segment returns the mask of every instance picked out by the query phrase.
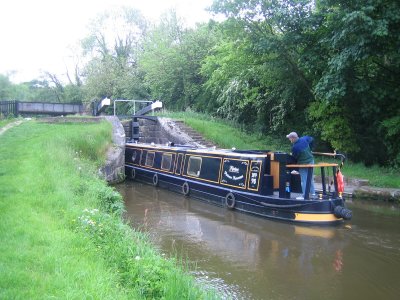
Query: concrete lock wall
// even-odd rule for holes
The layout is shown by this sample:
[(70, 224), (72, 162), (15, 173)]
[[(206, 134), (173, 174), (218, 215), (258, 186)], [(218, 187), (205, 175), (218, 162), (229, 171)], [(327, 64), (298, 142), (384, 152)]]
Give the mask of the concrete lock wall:
[[(139, 142), (147, 143), (164, 144), (171, 142), (177, 144), (190, 144), (193, 142), (191, 138), (184, 133), (179, 130), (171, 119), (167, 118), (157, 117), (155, 120), (139, 119)], [(126, 139), (127, 141), (131, 141), (132, 129), (132, 120), (127, 120), (122, 122), (123, 127), (125, 131)]]
[(109, 116), (104, 118), (112, 124), (112, 137), (113, 145), (107, 152), (105, 165), (99, 169), (99, 173), (107, 182), (112, 184), (120, 182), (124, 180), (125, 168), (125, 133), (124, 128), (119, 120), (117, 116)]
[[(112, 136), (113, 138), (113, 146), (108, 151), (105, 165), (99, 170), (100, 174), (110, 183), (117, 183), (124, 180), (125, 150), (125, 145), (126, 141), (131, 141), (132, 127), (132, 120), (121, 121), (115, 116), (104, 117), (112, 124), (113, 128)], [(153, 120), (143, 119), (139, 119), (139, 142), (161, 144), (173, 143), (182, 145), (189, 144), (195, 145), (193, 139), (175, 125), (174, 121), (168, 118), (157, 118)]]
[[(125, 152), (125, 142), (131, 140), (131, 121), (126, 121), (120, 122), (117, 116), (109, 116), (105, 119), (113, 125), (112, 134), (113, 146), (108, 150), (105, 165), (99, 169), (99, 173), (107, 182), (112, 184), (120, 182), (124, 180)], [(186, 144), (186, 141), (182, 139), (180, 134), (176, 134), (166, 126), (168, 119), (162, 118), (158, 118), (154, 120), (156, 121), (143, 119), (139, 120), (139, 131), (140, 135), (139, 142), (162, 144), (165, 144), (171, 142), (178, 144)]]
[(160, 125), (158, 117), (155, 122), (151, 120), (141, 119), (139, 121), (139, 132), (140, 136), (139, 138), (139, 142), (147, 143), (164, 144), (168, 143), (170, 141), (163, 131), (162, 127)]

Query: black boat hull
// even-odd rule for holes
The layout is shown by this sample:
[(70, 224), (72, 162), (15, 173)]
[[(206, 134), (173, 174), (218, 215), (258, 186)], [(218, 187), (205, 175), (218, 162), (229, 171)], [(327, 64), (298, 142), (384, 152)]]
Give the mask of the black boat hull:
[(153, 170), (137, 166), (126, 164), (125, 171), (127, 178), (150, 184), (156, 187), (165, 188), (185, 195), (191, 198), (196, 199), (231, 210), (282, 221), (286, 221), (305, 224), (332, 225), (343, 222), (343, 218), (334, 214), (335, 207), (344, 207), (344, 199), (338, 198), (327, 200), (321, 200), (317, 199), (309, 200), (301, 200), (286, 198), (281, 198), (275, 194), (266, 196), (238, 190), (223, 186), (182, 177)]

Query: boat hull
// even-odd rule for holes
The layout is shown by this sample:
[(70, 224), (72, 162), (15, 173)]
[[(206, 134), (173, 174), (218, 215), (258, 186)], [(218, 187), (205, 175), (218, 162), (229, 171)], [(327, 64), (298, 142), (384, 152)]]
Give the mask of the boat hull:
[(286, 221), (303, 224), (330, 225), (338, 224), (343, 222), (343, 218), (335, 216), (334, 207), (344, 207), (344, 199), (339, 198), (320, 200), (301, 200), (286, 198), (282, 198), (275, 194), (267, 196), (239, 190), (215, 184), (199, 181), (194, 179), (181, 177), (138, 166), (126, 164), (125, 171), (127, 178), (133, 180), (142, 182), (183, 194), (191, 198), (200, 200), (205, 202), (232, 210), (281, 221)]

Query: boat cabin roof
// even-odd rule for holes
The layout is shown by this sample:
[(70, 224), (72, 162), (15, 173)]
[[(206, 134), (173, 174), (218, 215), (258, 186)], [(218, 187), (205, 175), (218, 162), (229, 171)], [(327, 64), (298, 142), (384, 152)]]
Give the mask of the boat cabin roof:
[(272, 151), (268, 150), (238, 150), (234, 148), (230, 149), (217, 149), (216, 147), (206, 148), (201, 148), (189, 145), (178, 145), (170, 144), (172, 145), (166, 144), (167, 145), (159, 144), (137, 143), (128, 143), (126, 144), (143, 148), (156, 149), (162, 151), (184, 151), (190, 153), (197, 153), (202, 154), (206, 153), (208, 154), (225, 155), (241, 157), (245, 156), (258, 157), (266, 157)]

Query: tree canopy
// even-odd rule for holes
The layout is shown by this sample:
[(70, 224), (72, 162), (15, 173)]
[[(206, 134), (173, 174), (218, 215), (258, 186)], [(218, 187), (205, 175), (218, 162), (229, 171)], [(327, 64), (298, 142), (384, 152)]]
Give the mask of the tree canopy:
[(128, 8), (105, 13), (93, 22), (91, 33), (82, 43), (82, 60), (86, 63), (74, 71), (76, 81), (65, 86), (58, 84), (57, 78), (48, 74), (46, 82), (36, 82), (24, 88), (12, 89), (6, 77), (0, 75), (0, 96), (4, 98), (27, 94), (34, 86), (44, 93), (40, 96), (50, 98), (57, 102), (68, 98), (88, 102), (96, 98), (161, 99), (169, 109), (184, 110), (188, 108), (244, 124), (247, 128), (268, 134), (283, 135), (290, 131), (313, 135), (319, 140), (319, 146), (346, 152), (354, 159), (369, 164), (376, 163), (400, 167), (400, 88), (398, 84), (400, 65), (400, 3), (396, 0), (215, 0), (210, 8), (213, 13), (225, 16), (222, 22), (213, 21), (190, 28), (185, 27), (174, 11), (168, 11), (156, 25), (148, 21), (136, 10)]

